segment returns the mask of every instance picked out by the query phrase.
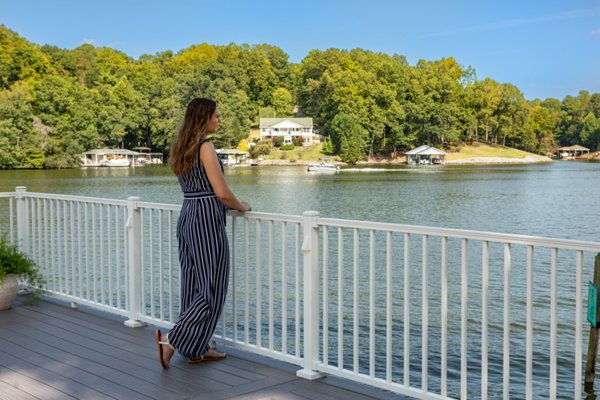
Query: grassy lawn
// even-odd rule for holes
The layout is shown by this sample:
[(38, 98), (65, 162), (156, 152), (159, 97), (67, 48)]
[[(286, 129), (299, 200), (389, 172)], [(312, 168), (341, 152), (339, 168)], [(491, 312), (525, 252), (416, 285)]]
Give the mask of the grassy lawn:
[(316, 144), (309, 147), (305, 147), (301, 146), (297, 147), (293, 150), (286, 151), (282, 151), (274, 148), (269, 155), (264, 156), (265, 159), (270, 160), (282, 160), (293, 161), (297, 160), (308, 161), (317, 161), (321, 158), (327, 157), (331, 158), (336, 161), (339, 161), (339, 157), (332, 156), (328, 156), (322, 153), (322, 144)]
[(490, 145), (479, 143), (461, 148), (459, 152), (448, 153), (445, 157), (446, 160), (456, 160), (472, 158), (488, 157), (509, 158), (523, 158), (534, 154), (523, 151), (506, 147)]

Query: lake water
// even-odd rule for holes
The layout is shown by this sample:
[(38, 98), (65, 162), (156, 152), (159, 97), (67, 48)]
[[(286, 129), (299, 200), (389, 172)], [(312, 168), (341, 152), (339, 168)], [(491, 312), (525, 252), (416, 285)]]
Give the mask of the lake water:
[[(308, 175), (303, 166), (280, 166), (234, 167), (226, 169), (226, 178), (237, 196), (251, 203), (255, 211), (298, 215), (307, 210), (318, 210), (324, 217), (362, 220), (542, 236), (600, 242), (600, 164), (572, 161), (557, 161), (549, 163), (523, 165), (358, 167), (342, 169), (340, 175)], [(182, 197), (177, 181), (166, 165), (135, 168), (96, 168), (65, 170), (50, 170), (0, 171), (0, 191), (14, 191), (16, 186), (26, 186), (28, 191), (122, 199), (138, 195), (143, 201), (180, 204)], [(561, 362), (559, 357), (559, 398), (572, 398), (572, 380), (567, 372), (572, 370), (572, 364)], [(561, 276), (558, 290), (562, 301), (572, 302), (573, 280), (571, 276)], [(558, 334), (563, 350), (568, 353), (572, 346), (572, 326), (560, 324)], [(501, 382), (502, 360), (498, 356), (490, 359), (490, 380)], [(541, 355), (535, 365), (545, 371), (548, 367), (548, 343), (537, 340)], [(492, 314), (498, 318), (502, 316), (502, 300), (492, 301)], [(518, 359), (524, 355), (523, 347), (513, 346), (511, 350), (511, 359)], [(538, 382), (534, 389), (541, 397), (547, 397), (547, 386)], [(518, 370), (515, 385), (521, 388), (525, 376)], [(477, 368), (478, 356), (476, 351), (470, 351), (470, 357)], [(537, 285), (548, 286), (541, 275), (536, 275)], [(472, 391), (477, 393), (477, 369), (469, 374), (476, 377)], [(538, 317), (542, 328), (546, 328), (545, 313)], [(586, 264), (585, 279), (592, 276), (591, 266)], [(419, 335), (415, 334), (414, 352), (418, 353)], [(471, 320), (477, 327), (480, 314), (475, 314)], [(522, 324), (523, 315), (515, 315), (515, 323)], [(492, 341), (491, 346), (501, 350), (502, 343)], [(569, 321), (573, 315), (560, 316), (560, 320)], [(473, 289), (470, 294), (475, 300), (479, 297)], [(490, 393), (491, 399), (499, 394), (496, 390)], [(541, 296), (540, 300), (547, 304), (548, 298)], [(457, 394), (457, 387), (451, 388), (452, 393)], [(515, 267), (515, 279), (520, 279)], [(451, 321), (456, 326), (458, 317)]]
[[(255, 211), (259, 211), (298, 215), (307, 210), (318, 210), (324, 217), (351, 219), (532, 235), (593, 241), (600, 241), (600, 163), (569, 161), (557, 161), (549, 163), (523, 165), (380, 167), (345, 168), (339, 175), (308, 175), (303, 166), (279, 166), (235, 167), (226, 169), (227, 180), (238, 197), (249, 202)], [(166, 165), (135, 168), (95, 168), (64, 170), (0, 170), (0, 191), (14, 191), (15, 186), (26, 186), (29, 191), (123, 199), (137, 195), (144, 201), (180, 204), (182, 197), (177, 181)]]

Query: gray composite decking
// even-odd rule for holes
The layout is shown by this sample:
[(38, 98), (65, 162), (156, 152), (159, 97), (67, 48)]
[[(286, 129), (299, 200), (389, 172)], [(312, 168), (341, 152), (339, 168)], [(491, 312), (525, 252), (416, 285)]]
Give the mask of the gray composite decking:
[(0, 312), (0, 400), (124, 399), (128, 400), (143, 399), (177, 400), (182, 399), (245, 399), (249, 400), (302, 399), (407, 399), (402, 396), (330, 376), (313, 381), (304, 380), (296, 376), (297, 366), (230, 348), (220, 348), (228, 353), (227, 360), (191, 365), (178, 355), (171, 360), (171, 368), (164, 370), (159, 365), (153, 333), (154, 327), (131, 328), (124, 326), (122, 318), (86, 308), (71, 309), (67, 303), (45, 299), (28, 306), (22, 302), (26, 296), (18, 296), (12, 309)]

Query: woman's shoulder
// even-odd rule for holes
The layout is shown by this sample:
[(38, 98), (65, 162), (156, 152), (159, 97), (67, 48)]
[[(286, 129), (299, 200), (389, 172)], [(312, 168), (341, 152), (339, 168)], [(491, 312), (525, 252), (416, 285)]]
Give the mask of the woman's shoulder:
[(215, 152), (216, 150), (214, 144), (210, 141), (206, 139), (202, 139), (199, 144), (201, 153), (202, 152), (208, 151)]

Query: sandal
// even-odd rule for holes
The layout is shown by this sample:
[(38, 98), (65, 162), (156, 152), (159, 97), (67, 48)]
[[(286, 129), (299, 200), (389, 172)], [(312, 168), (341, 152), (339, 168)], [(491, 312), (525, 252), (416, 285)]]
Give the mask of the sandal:
[[(187, 361), (191, 364), (195, 364), (210, 361), (219, 361), (224, 359), (228, 356), (227, 355), (226, 353), (220, 353), (213, 349), (208, 350), (204, 355), (197, 357), (189, 357)], [(212, 354), (208, 354), (210, 351)]]
[(162, 335), (160, 330), (156, 328), (155, 333), (155, 340), (158, 346), (158, 354), (160, 363), (163, 369), (168, 369), (169, 367), (168, 363), (165, 362), (163, 358), (163, 347), (161, 346), (165, 345), (169, 346), (171, 349), (175, 350), (173, 346), (167, 341), (161, 341), (161, 339)]

